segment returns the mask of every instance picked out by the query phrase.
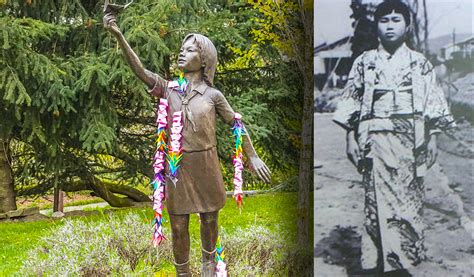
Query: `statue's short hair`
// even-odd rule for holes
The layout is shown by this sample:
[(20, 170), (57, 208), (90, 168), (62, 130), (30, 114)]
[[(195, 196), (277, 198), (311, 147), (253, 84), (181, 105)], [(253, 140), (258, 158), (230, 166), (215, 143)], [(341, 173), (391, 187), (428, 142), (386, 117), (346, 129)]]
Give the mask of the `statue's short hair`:
[(200, 52), (201, 59), (204, 66), (203, 73), (203, 79), (209, 86), (213, 86), (213, 80), (217, 65), (217, 51), (214, 45), (210, 39), (203, 35), (194, 33), (190, 33), (184, 38), (183, 43), (190, 39), (194, 38), (194, 42), (195, 41)]
[(386, 0), (377, 6), (374, 15), (375, 22), (377, 23), (381, 17), (391, 13), (393, 12), (402, 14), (403, 17), (407, 26), (410, 25), (411, 19), (410, 10), (408, 6), (400, 0)]

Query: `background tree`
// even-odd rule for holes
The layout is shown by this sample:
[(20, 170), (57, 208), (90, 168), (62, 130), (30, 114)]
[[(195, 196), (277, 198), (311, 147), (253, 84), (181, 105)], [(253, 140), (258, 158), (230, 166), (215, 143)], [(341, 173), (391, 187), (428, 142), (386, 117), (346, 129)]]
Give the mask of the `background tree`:
[(350, 63), (346, 64), (337, 68), (336, 71), (339, 75), (348, 75), (352, 64), (355, 59), (366, 50), (375, 48), (378, 46), (377, 31), (377, 26), (369, 17), (374, 10), (374, 6), (369, 4), (362, 4), (362, 0), (352, 0), (350, 6), (352, 10), (351, 18), (355, 19), (351, 26), (354, 28), (354, 33), (351, 42), (351, 48), (352, 54)]
[[(281, 55), (287, 59), (289, 64), (298, 70), (294, 74), (286, 77), (291, 78), (298, 84), (297, 90), (303, 93), (294, 95), (301, 98), (303, 107), (300, 118), (301, 130), (298, 147), (299, 151), (298, 205), (298, 245), (302, 250), (312, 246), (312, 236), (310, 232), (312, 225), (311, 208), (313, 203), (310, 192), (313, 184), (313, 139), (312, 135), (313, 129), (313, 65), (312, 61), (313, 41), (313, 1), (268, 1), (252, 0), (248, 1), (261, 13), (258, 28), (252, 30), (257, 43), (268, 43), (279, 50)], [(288, 93), (296, 93), (289, 90)]]
[(11, 141), (1, 138), (0, 141), (1, 146), (0, 147), (0, 213), (12, 210), (16, 210), (15, 194), (14, 190), (13, 173), (11, 169), (11, 158), (9, 145)]

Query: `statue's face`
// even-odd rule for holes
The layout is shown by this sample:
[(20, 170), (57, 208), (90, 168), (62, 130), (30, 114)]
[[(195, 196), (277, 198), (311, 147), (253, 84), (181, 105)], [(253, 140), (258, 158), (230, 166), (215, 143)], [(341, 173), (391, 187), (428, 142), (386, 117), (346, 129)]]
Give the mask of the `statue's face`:
[(180, 53), (178, 57), (178, 68), (185, 72), (193, 72), (201, 70), (202, 66), (202, 62), (199, 49), (195, 42), (194, 38), (192, 37), (185, 41), (180, 49)]
[(406, 23), (402, 14), (392, 11), (392, 13), (383, 16), (379, 19), (377, 23), (378, 29), (378, 35), (382, 43), (387, 45), (391, 45), (398, 44), (402, 43), (408, 30)]

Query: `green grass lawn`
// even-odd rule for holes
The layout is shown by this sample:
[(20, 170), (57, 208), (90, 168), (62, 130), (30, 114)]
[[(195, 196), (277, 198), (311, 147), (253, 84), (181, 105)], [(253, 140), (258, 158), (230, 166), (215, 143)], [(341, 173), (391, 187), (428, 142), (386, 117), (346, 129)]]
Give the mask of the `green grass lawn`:
[[(289, 244), (293, 243), (296, 238), (296, 209), (297, 197), (296, 193), (277, 193), (271, 194), (252, 196), (244, 199), (244, 206), (241, 212), (237, 209), (234, 199), (228, 198), (225, 208), (221, 210), (219, 220), (220, 228), (224, 228), (226, 232), (231, 232), (238, 227), (245, 228), (251, 225), (261, 225), (273, 231), (283, 229), (289, 236)], [(8, 276), (13, 274), (20, 269), (24, 260), (28, 258), (28, 251), (36, 247), (42, 237), (49, 235), (53, 232), (55, 228), (63, 224), (63, 220), (45, 220), (41, 221), (24, 223), (0, 223), (0, 276)], [(114, 209), (114, 214), (120, 216), (133, 212), (138, 214), (145, 220), (152, 220), (153, 212), (151, 209), (136, 208), (128, 208), (126, 209)], [(197, 215), (192, 215), (190, 222), (191, 241), (199, 240), (199, 220)], [(107, 215), (102, 214), (76, 218), (73, 220), (90, 221), (100, 221), (107, 220)], [(171, 234), (168, 233), (166, 237), (171, 238)], [(164, 219), (168, 219), (167, 214)], [(164, 224), (169, 225), (169, 221)], [(150, 239), (152, 234), (150, 229)], [(104, 208), (99, 210), (103, 212)]]

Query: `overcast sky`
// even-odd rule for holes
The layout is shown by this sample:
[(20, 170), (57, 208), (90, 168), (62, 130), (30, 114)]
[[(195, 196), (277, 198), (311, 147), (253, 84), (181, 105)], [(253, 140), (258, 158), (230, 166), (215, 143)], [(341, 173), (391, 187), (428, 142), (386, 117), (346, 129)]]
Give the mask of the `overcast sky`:
[[(433, 38), (452, 33), (454, 27), (457, 33), (472, 33), (474, 28), (473, 16), (474, 10), (473, 0), (426, 0), (429, 19), (429, 37)], [(352, 12), (350, 8), (351, 0), (315, 0), (314, 8), (315, 12), (314, 22), (315, 26), (315, 46), (319, 45), (324, 42), (330, 43), (345, 36), (353, 33), (351, 25), (353, 19), (349, 18)], [(376, 4), (382, 2), (381, 0), (365, 0), (364, 3), (370, 2)], [(419, 0), (421, 6), (422, 0)]]

